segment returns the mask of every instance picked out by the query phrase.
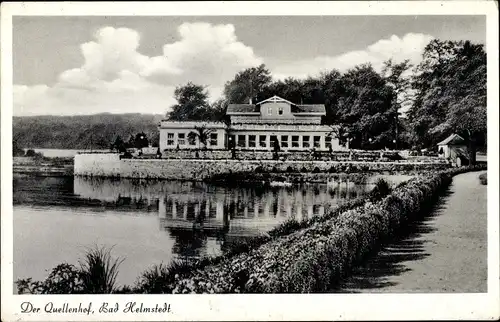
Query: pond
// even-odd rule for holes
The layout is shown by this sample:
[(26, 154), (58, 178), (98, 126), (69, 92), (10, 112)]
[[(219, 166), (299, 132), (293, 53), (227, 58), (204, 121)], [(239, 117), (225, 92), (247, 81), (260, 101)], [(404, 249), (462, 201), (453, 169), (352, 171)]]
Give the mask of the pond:
[[(77, 264), (86, 249), (95, 246), (113, 247), (112, 254), (126, 260), (121, 264), (117, 281), (120, 285), (133, 283), (142, 271), (154, 264), (167, 263), (176, 258), (196, 258), (223, 253), (237, 243), (271, 229), (278, 224), (290, 218), (300, 220), (314, 216), (321, 216), (332, 206), (343, 200), (361, 197), (371, 190), (376, 177), (370, 177), (361, 183), (354, 184), (348, 177), (332, 179), (327, 183), (268, 188), (246, 187), (223, 187), (197, 182), (130, 180), (124, 179), (118, 180), (74, 177), (41, 177), (14, 175), (13, 183), (14, 191), (14, 279), (31, 277), (35, 280), (43, 280), (50, 269), (63, 262)], [(409, 178), (409, 176), (385, 176), (390, 181), (396, 183)]]

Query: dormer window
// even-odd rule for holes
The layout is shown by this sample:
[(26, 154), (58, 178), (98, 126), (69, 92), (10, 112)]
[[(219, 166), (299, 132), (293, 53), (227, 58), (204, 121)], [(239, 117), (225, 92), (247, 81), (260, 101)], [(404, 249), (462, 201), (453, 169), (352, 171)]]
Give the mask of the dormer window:
[(268, 107), (268, 115), (272, 115), (272, 107)]
[(283, 108), (280, 107), (278, 110), (278, 114), (281, 115), (283, 115)]

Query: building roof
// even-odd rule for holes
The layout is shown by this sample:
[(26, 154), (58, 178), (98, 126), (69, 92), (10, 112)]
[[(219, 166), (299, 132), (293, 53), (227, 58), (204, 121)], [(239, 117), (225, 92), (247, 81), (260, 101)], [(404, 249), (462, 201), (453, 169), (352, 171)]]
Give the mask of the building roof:
[(438, 143), (437, 145), (452, 145), (461, 144), (465, 142), (464, 138), (463, 138), (457, 134), (452, 134), (444, 140)]
[(259, 113), (259, 110), (256, 105), (252, 104), (230, 104), (229, 105), (226, 112), (227, 114), (231, 114), (250, 113)]
[(285, 102), (292, 105), (295, 104), (291, 102), (276, 95), (273, 96), (273, 97), (266, 99), (257, 103), (256, 105), (259, 105), (266, 102), (272, 102), (276, 103), (277, 102)]
[(320, 113), (324, 115), (326, 114), (326, 110), (324, 105), (322, 104), (312, 104), (308, 105), (296, 105), (292, 107), (292, 113)]
[(292, 111), (293, 114), (310, 114), (312, 113), (322, 115), (326, 115), (326, 110), (324, 104), (304, 104), (298, 105), (291, 102), (275, 95), (275, 96), (259, 102), (255, 104), (229, 104), (226, 112), (228, 115), (249, 114), (260, 113), (259, 105), (269, 102), (275, 102), (273, 103), (281, 102), (289, 103), (292, 107)]

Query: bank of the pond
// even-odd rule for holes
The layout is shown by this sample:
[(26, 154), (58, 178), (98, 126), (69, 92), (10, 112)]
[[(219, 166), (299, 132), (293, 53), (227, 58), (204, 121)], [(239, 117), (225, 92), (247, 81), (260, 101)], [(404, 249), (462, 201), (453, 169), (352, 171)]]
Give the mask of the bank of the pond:
[(292, 173), (280, 172), (239, 172), (228, 174), (215, 175), (204, 180), (208, 183), (227, 186), (247, 184), (255, 186), (261, 185), (268, 186), (274, 184), (278, 186), (288, 184), (295, 184), (314, 183), (323, 184), (331, 182), (349, 182), (355, 184), (361, 184), (374, 183), (377, 178), (382, 177), (388, 177), (399, 178), (398, 183), (424, 173), (415, 171), (398, 171), (394, 172), (384, 171), (379, 172), (351, 173), (340, 172), (340, 173), (319, 172), (315, 173), (301, 172)]
[[(165, 284), (156, 286), (155, 291), (165, 293), (243, 293), (321, 292), (329, 290), (334, 284), (338, 283), (355, 264), (360, 262), (371, 252), (378, 249), (380, 244), (398, 234), (398, 230), (424, 212), (435, 202), (441, 192), (448, 187), (454, 175), (473, 170), (484, 169), (484, 166), (445, 170), (435, 174), (428, 174), (401, 184), (382, 200), (374, 203), (369, 202), (314, 222), (291, 233), (283, 235), (246, 252), (220, 260), (220, 261), (195, 270), (185, 270), (178, 273), (172, 278), (164, 279)], [(144, 288), (145, 292), (151, 291)]]
[(55, 157), (51, 158), (45, 157), (13, 157), (13, 173), (17, 174), (21, 174), (39, 176), (73, 176), (73, 157)]
[(446, 160), (438, 158), (432, 159), (425, 162), (397, 161), (297, 161), (285, 160), (281, 161), (273, 160), (214, 160), (192, 159), (124, 159), (115, 153), (97, 153), (93, 154), (76, 154), (74, 162), (74, 175), (83, 176), (154, 179), (195, 180), (200, 181), (209, 180), (215, 176), (224, 175), (231, 175), (235, 173), (316, 173), (326, 172), (331, 173), (363, 173), (411, 171), (437, 171), (449, 168), (450, 164)]
[(453, 175), (474, 170), (483, 170), (484, 166), (444, 170), (434, 174), (428, 173), (399, 185), (386, 197), (379, 201), (355, 200), (339, 205), (328, 214), (322, 217), (315, 217), (302, 222), (287, 222), (274, 229), (268, 234), (255, 238), (228, 254), (214, 258), (209, 258), (193, 263), (175, 263), (169, 267), (162, 265), (151, 266), (139, 279), (135, 287), (125, 287), (117, 291), (127, 293), (240, 293), (320, 292), (329, 290), (357, 264), (386, 241), (395, 237), (402, 227), (426, 211), (449, 185)]

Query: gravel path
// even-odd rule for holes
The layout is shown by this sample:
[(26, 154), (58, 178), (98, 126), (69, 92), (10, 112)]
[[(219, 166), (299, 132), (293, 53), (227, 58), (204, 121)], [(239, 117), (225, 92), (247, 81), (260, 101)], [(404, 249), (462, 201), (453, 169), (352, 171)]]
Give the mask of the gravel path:
[(341, 288), (334, 292), (385, 292), (389, 293), (406, 292), (487, 292), (487, 187), (479, 184), (478, 175), (483, 172), (470, 172), (455, 176), (451, 187), (428, 217), (413, 225), (411, 234), (401, 240), (390, 245), (361, 267), (354, 271), (352, 277), (345, 281)]

